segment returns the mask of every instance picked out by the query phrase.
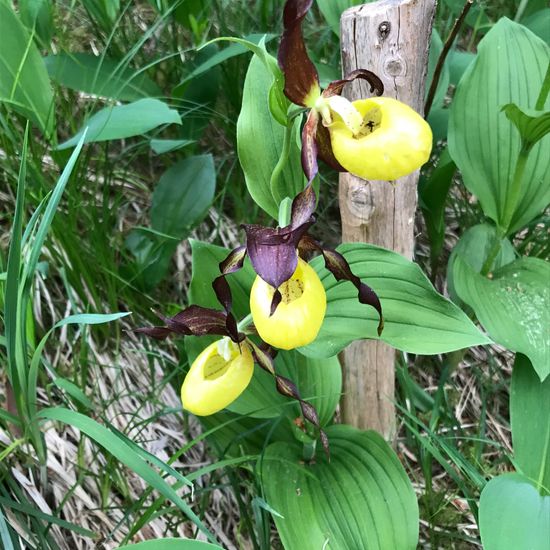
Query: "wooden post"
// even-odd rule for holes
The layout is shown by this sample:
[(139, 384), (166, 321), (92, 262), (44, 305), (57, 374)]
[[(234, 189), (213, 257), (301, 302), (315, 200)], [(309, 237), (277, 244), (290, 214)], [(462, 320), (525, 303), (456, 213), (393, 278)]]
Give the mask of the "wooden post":
[[(343, 71), (344, 75), (358, 68), (364, 68), (375, 72), (383, 81), (385, 88), (384, 95), (403, 101), (422, 114), (430, 37), (435, 9), (435, 0), (382, 0), (352, 8), (344, 12), (341, 21), (341, 42)], [(414, 243), (414, 223), (417, 200), (418, 172), (393, 182), (366, 181), (348, 174), (340, 175), (339, 197), (342, 222), (342, 241), (347, 242), (366, 242), (392, 249), (412, 259)], [(394, 439), (395, 431), (394, 384), (394, 365), (395, 355), (393, 349), (380, 341), (355, 341), (343, 352), (344, 372), (344, 395), (342, 401), (342, 415), (345, 422), (360, 428), (376, 429), (388, 440)], [(345, 90), (349, 100), (370, 97), (367, 83), (357, 80)]]

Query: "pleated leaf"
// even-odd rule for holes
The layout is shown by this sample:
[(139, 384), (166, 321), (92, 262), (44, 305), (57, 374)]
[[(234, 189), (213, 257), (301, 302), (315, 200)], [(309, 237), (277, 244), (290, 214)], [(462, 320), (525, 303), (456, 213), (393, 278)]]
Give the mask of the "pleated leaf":
[(277, 219), (279, 203), (287, 196), (292, 198), (304, 188), (304, 179), (300, 162), (300, 149), (298, 145), (299, 116), (295, 121), (289, 137), (289, 156), (277, 178), (272, 181), (272, 175), (281, 155), (284, 140), (285, 128), (271, 116), (269, 104), (270, 91), (273, 81), (273, 76), (258, 56), (254, 55), (250, 63), (244, 84), (242, 108), (237, 123), (237, 143), (239, 160), (244, 173), (248, 190), (255, 202), (273, 218)]
[[(526, 28), (503, 17), (489, 32), (479, 44), (477, 57), (469, 67), (458, 85), (452, 105), (449, 126), (449, 150), (453, 159), (461, 171), (466, 187), (478, 197), (485, 214), (498, 224), (502, 224), (505, 205), (509, 195), (521, 139), (518, 131), (501, 110), (507, 104), (513, 103), (525, 110), (534, 108), (550, 58), (550, 47)], [(516, 207), (509, 230), (513, 232), (533, 220), (550, 202), (550, 171), (547, 166), (550, 155), (550, 137), (546, 136), (531, 151), (523, 179), (521, 198)], [(544, 110), (550, 106), (549, 98)]]
[(528, 358), (521, 354), (517, 354), (513, 369), (510, 403), (510, 410), (514, 456), (516, 465), (520, 470), (539, 490), (542, 495), (550, 495), (550, 376), (542, 383), (533, 368)]
[(480, 532), (484, 550), (548, 550), (550, 538), (550, 496), (541, 496), (533, 485), (523, 476), (514, 473), (502, 475), (492, 479), (484, 488), (480, 497), (479, 520)]
[[(438, 354), (490, 342), (457, 306), (437, 293), (418, 265), (396, 253), (373, 245), (355, 243), (341, 245), (338, 249), (345, 257), (354, 273), (377, 293), (381, 301), (385, 323), (380, 339), (400, 350), (421, 354)], [(300, 350), (306, 355), (316, 357), (327, 357), (335, 355), (353, 340), (368, 338), (377, 339), (378, 316), (376, 310), (358, 302), (356, 288), (350, 282), (337, 282), (324, 266), (322, 258), (315, 258), (311, 263), (319, 275), (327, 293), (327, 312), (318, 337), (312, 344)]]
[(413, 488), (395, 453), (379, 434), (373, 431), (361, 431), (346, 425), (335, 425), (326, 429), (331, 445), (331, 463), (319, 452), (313, 464), (304, 464), (299, 446), (280, 442), (269, 445), (262, 459), (262, 480), (268, 505), (284, 517), (273, 515), (282, 543), (287, 550), (329, 548), (333, 550), (359, 549), (364, 550), (415, 549), (418, 541), (418, 506)]
[(453, 275), (455, 289), (460, 299), (473, 308), (479, 321), (495, 341), (511, 350), (525, 354), (530, 360), (541, 381), (545, 379), (550, 372), (550, 334), (548, 330), (550, 319), (550, 263), (536, 258), (522, 258), (506, 265), (493, 273), (492, 279), (486, 278), (477, 273), (460, 255), (454, 262)]

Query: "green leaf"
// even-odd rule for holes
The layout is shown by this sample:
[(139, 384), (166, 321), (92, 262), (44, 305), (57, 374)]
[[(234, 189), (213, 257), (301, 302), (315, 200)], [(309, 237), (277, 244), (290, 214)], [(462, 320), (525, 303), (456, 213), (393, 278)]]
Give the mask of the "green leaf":
[(181, 118), (177, 111), (169, 108), (167, 104), (156, 99), (146, 98), (124, 105), (120, 105), (107, 107), (92, 115), (83, 127), (76, 135), (58, 146), (60, 150), (75, 146), (84, 133), (85, 129), (89, 129), (85, 139), (85, 143), (120, 139), (140, 135), (164, 124), (181, 124)]
[(471, 52), (463, 51), (454, 48), (449, 52), (447, 63), (449, 68), (450, 84), (457, 86), (465, 72), (472, 63), (476, 57), (476, 54)]
[(160, 180), (153, 193), (150, 215), (152, 228), (156, 231), (181, 239), (185, 237), (190, 229), (203, 219), (214, 198), (216, 179), (216, 174), (212, 155), (193, 156), (182, 160), (172, 166), (161, 176)]
[(41, 56), (30, 34), (17, 17), (6, 0), (0, 0), (0, 35), (2, 39), (0, 45), (0, 101), (5, 102), (27, 118), (35, 122), (44, 134), (48, 137), (52, 134), (54, 125), (53, 106), (53, 95), (48, 76)]
[[(341, 388), (341, 369), (337, 358), (325, 359), (313, 359), (305, 357), (296, 351), (279, 353), (275, 361), (275, 368), (278, 373), (289, 378), (295, 382), (302, 396), (315, 406), (319, 414), (321, 424), (325, 426), (332, 418), (340, 398)], [(285, 413), (296, 417), (300, 414), (297, 406), (290, 406), (291, 401), (277, 393), (273, 377), (256, 366), (252, 381), (240, 397), (228, 407), (228, 411), (257, 418), (273, 418)], [(219, 273), (218, 264), (229, 254), (227, 249), (193, 240), (191, 241), (193, 264), (193, 274), (189, 292), (190, 302), (207, 307), (220, 308), (211, 284)], [(251, 287), (256, 275), (247, 260), (242, 270), (229, 276), (228, 280), (232, 291), (234, 312), (240, 319), (249, 313), (249, 296)], [(188, 337), (185, 342), (189, 360), (193, 361), (211, 339)]]
[(158, 86), (142, 72), (133, 69), (126, 66), (125, 62), (85, 53), (73, 53), (63, 52), (45, 58), (44, 63), (52, 80), (65, 87), (90, 94), (123, 101), (134, 101), (144, 98), (162, 96), (162, 92)]
[(521, 549), (538, 550), (547, 550), (550, 537), (550, 496), (541, 496), (526, 477), (513, 473), (499, 476), (492, 479), (485, 487), (481, 494), (479, 514), (479, 527), (484, 550), (517, 550)]
[[(473, 324), (457, 306), (437, 293), (418, 265), (392, 251), (366, 244), (343, 244), (338, 249), (348, 261), (354, 274), (376, 291), (381, 301), (385, 320), (385, 327), (380, 338), (395, 348), (411, 353), (424, 354), (437, 354), (491, 342)], [(300, 349), (306, 355), (316, 357), (327, 357), (335, 355), (354, 340), (366, 338), (378, 339), (377, 332), (378, 317), (375, 309), (359, 303), (355, 287), (347, 281), (337, 282), (323, 265), (322, 257), (317, 257), (311, 263), (319, 275), (327, 293), (327, 310), (324, 322), (316, 340), (308, 346)]]
[(92, 419), (84, 415), (71, 410), (57, 407), (44, 409), (39, 412), (37, 417), (62, 422), (78, 429), (102, 446), (116, 458), (142, 478), (145, 482), (152, 486), (175, 505), (211, 540), (215, 542), (215, 538), (208, 530), (187, 504), (165, 480), (153, 469), (148, 465), (146, 461), (129, 446), (108, 429)]
[(146, 233), (143, 229), (135, 229), (127, 236), (126, 245), (135, 258), (135, 264), (127, 268), (133, 270), (136, 284), (146, 289), (152, 289), (164, 279), (169, 268), (171, 259), (179, 242), (187, 236), (193, 227), (197, 225), (204, 218), (214, 198), (216, 179), (216, 174), (212, 156), (209, 154), (185, 158), (168, 169), (162, 176), (153, 193), (150, 215), (152, 229)]
[(0, 540), (2, 543), (5, 550), (14, 550), (14, 548), (7, 522), (6, 521), (3, 514), (1, 507), (0, 509)]
[(413, 488), (395, 453), (379, 434), (373, 431), (364, 432), (346, 425), (337, 425), (326, 428), (332, 450), (330, 463), (319, 453), (314, 464), (304, 464), (299, 446), (280, 442), (269, 446), (261, 460), (262, 480), (268, 504), (282, 516), (274, 515), (274, 520), (284, 546), (288, 550), (312, 548), (338, 550), (359, 549), (364, 550), (415, 549), (418, 541), (418, 506)]
[[(550, 58), (550, 47), (523, 26), (502, 18), (480, 42), (476, 59), (469, 67), (458, 85), (452, 105), (449, 129), (449, 152), (461, 171), (466, 187), (478, 197), (485, 214), (501, 226), (522, 139), (501, 110), (504, 105), (514, 103), (523, 109), (534, 108)], [(550, 138), (546, 138), (532, 148), (523, 178), (521, 197), (516, 207), (509, 230), (514, 232), (533, 220), (550, 202), (550, 172), (547, 161), (550, 156)]]
[(134, 544), (118, 547), (118, 550), (210, 550), (223, 550), (222, 547), (208, 543), (195, 540), (177, 538), (167, 538), (161, 539), (150, 540)]
[[(279, 203), (286, 197), (293, 197), (304, 188), (304, 179), (300, 158), (300, 148), (298, 144), (300, 130), (299, 119), (295, 120), (288, 137), (289, 156), (278, 178), (277, 184), (273, 190), (271, 185), (272, 175), (282, 153), (286, 130), (272, 117), (269, 105), (269, 96), (273, 83), (273, 74), (255, 54), (250, 63), (244, 85), (242, 106), (237, 125), (237, 137), (238, 155), (245, 177), (247, 188), (255, 202), (271, 216), (277, 220)], [(268, 59), (275, 61), (269, 54), (265, 54)]]
[(544, 8), (532, 14), (521, 22), (522, 24), (547, 43), (550, 43), (550, 8), (545, 6)]
[[(463, 302), (459, 297), (455, 289), (454, 276), (454, 264), (457, 256), (460, 256), (479, 274), (494, 244), (497, 237), (497, 233), (496, 229), (493, 225), (485, 224), (478, 224), (468, 229), (461, 237), (453, 249), (449, 259), (447, 271), (447, 283), (449, 295), (454, 302), (461, 306)], [(493, 269), (496, 269), (514, 261), (516, 254), (514, 247), (507, 238), (503, 238), (501, 242), (501, 247), (499, 252), (493, 263)]]
[(363, 0), (317, 0), (317, 4), (322, 14), (334, 33), (338, 36), (340, 36), (340, 19), (343, 12), (349, 8), (359, 4), (364, 3)]
[(445, 236), (445, 205), (449, 190), (452, 184), (454, 175), (456, 171), (456, 166), (448, 154), (448, 150), (446, 148), (440, 157), (438, 165), (429, 177), (421, 177), (419, 184), (419, 195), (421, 204), (421, 208), (426, 222), (427, 229), (430, 240), (430, 245), (432, 265), (434, 264), (442, 250)]
[(456, 292), (461, 299), (473, 308), (479, 321), (495, 341), (513, 351), (520, 352), (528, 357), (542, 382), (550, 372), (550, 334), (548, 330), (548, 313), (550, 309), (550, 263), (536, 258), (523, 258), (508, 264), (494, 272), (492, 279), (485, 278), (476, 272), (461, 256), (457, 256), (453, 268), (453, 275)]
[(550, 111), (541, 113), (540, 111), (530, 110), (522, 111), (516, 104), (508, 104), (503, 107), (503, 110), (510, 121), (515, 125), (527, 147), (531, 147), (539, 141), (550, 132)]
[(26, 25), (29, 30), (35, 29), (36, 33), (42, 42), (43, 47), (49, 47), (54, 29), (52, 2), (51, 0), (19, 0), (19, 11), (22, 22)]
[(538, 489), (542, 496), (550, 494), (550, 376), (544, 382), (540, 381), (529, 360), (523, 355), (517, 353), (513, 369), (510, 402), (510, 411), (515, 462), (521, 473), (531, 481)]
[(152, 139), (150, 142), (150, 146), (153, 151), (158, 155), (170, 152), (186, 147), (191, 144), (195, 143), (195, 140), (181, 139), (177, 140), (165, 139)]

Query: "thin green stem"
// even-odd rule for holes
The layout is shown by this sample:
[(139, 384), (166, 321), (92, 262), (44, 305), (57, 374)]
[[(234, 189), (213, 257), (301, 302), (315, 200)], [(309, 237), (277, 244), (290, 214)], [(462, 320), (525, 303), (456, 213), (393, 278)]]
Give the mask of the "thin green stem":
[(547, 99), (550, 92), (550, 62), (549, 62), (546, 73), (536, 104), (535, 109), (538, 110), (543, 110)]
[(239, 322), (237, 326), (238, 331), (240, 332), (247, 328), (253, 321), (252, 314), (250, 313), (246, 316), (240, 321)]
[(282, 172), (288, 161), (290, 152), (291, 140), (293, 125), (293, 121), (287, 121), (287, 125), (285, 128), (282, 149), (279, 159), (272, 173), (270, 180), (270, 186), (271, 194), (277, 202), (278, 199), (276, 195), (276, 188)]
[(517, 160), (511, 187), (507, 195), (504, 207), (504, 211), (501, 223), (497, 229), (496, 239), (481, 269), (481, 274), (485, 276), (489, 273), (495, 260), (500, 252), (503, 238), (508, 234), (514, 213), (517, 207), (520, 198), (523, 178), (525, 171), (526, 165), (531, 147), (524, 144), (521, 149)]

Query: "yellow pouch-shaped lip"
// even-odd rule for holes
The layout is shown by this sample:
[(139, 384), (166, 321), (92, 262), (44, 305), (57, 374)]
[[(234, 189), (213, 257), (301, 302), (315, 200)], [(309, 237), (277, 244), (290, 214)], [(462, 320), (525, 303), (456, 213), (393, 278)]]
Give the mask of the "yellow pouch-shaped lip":
[(352, 106), (360, 113), (364, 120), (362, 131), (356, 134), (348, 127), (337, 113), (333, 112), (333, 122), (327, 127), (330, 133), (332, 149), (336, 160), (349, 172), (367, 180), (393, 180), (411, 173), (419, 168), (429, 160), (432, 147), (432, 134), (430, 126), (422, 117), (406, 104), (391, 98), (382, 97), (353, 101)]
[(256, 278), (251, 290), (250, 299), (250, 306), (254, 324), (262, 340), (271, 345), (281, 349), (288, 350), (307, 345), (316, 338), (322, 324), (326, 310), (326, 294), (323, 286), (316, 272), (305, 261), (300, 258), (296, 269), (291, 279), (278, 287), (283, 297), (274, 314), (270, 316), (271, 303), (274, 292), (274, 288), (260, 278)]
[(249, 384), (253, 374), (254, 366), (253, 356), (247, 343), (242, 341), (239, 351), (239, 346), (226, 338), (213, 343), (202, 351), (193, 363), (183, 383), (181, 390), (181, 396), (183, 407), (190, 412), (199, 416), (207, 416), (220, 411), (236, 400)]

